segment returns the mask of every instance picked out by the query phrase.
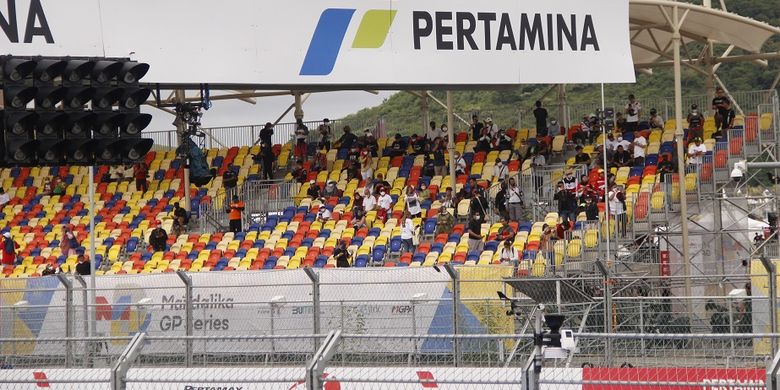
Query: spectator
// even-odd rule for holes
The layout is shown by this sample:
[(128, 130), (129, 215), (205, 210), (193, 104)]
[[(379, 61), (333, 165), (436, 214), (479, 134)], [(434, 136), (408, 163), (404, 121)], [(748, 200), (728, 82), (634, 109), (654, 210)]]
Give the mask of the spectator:
[(586, 214), (587, 221), (599, 221), (599, 211), (597, 202), (590, 196), (585, 197), (585, 198), (585, 203), (584, 210)]
[(559, 181), (557, 185), (557, 189), (553, 198), (558, 202), (558, 214), (572, 220), (576, 220), (577, 208), (577, 203), (575, 194), (565, 188), (563, 181)]
[[(442, 137), (442, 129), (438, 128), (435, 121), (430, 121), (428, 130), (426, 133), (426, 138), (427, 142), (430, 146), (431, 149), (439, 142)], [(444, 125), (441, 126), (444, 127)]]
[(508, 168), (506, 164), (499, 158), (497, 158), (495, 162), (493, 176), (499, 180), (497, 181), (503, 181), (506, 179), (508, 172)]
[(540, 197), (542, 196), (544, 179), (542, 175), (541, 169), (546, 165), (546, 160), (544, 156), (536, 149), (532, 149), (532, 159), (531, 166), (533, 170), (534, 176), (533, 180), (535, 190)]
[(440, 139), (433, 149), (433, 155), (434, 171), (435, 175), (440, 176), (444, 176), (448, 173), (446, 171), (447, 165), (445, 155), (447, 148), (446, 142)]
[(406, 189), (405, 196), (406, 209), (409, 214), (414, 218), (421, 218), (421, 209), (420, 200), (417, 192), (411, 184), (409, 184)]
[(589, 175), (582, 175), (579, 183), (576, 190), (576, 194), (580, 200), (580, 203), (585, 203), (585, 199), (597, 196), (597, 192), (595, 191), (594, 187), (590, 185)]
[(245, 205), (243, 201), (241, 201), (237, 195), (233, 195), (232, 200), (228, 208), (229, 224), (230, 231), (236, 233), (242, 231), (242, 214), (245, 208)]
[(579, 145), (575, 148), (576, 153), (575, 158), (575, 164), (583, 164), (589, 167), (591, 163), (591, 158), (589, 154), (585, 153), (584, 154), (583, 147)]
[(689, 145), (688, 154), (688, 164), (693, 165), (701, 165), (703, 161), (703, 158), (707, 151), (706, 146), (702, 142), (701, 138), (694, 138), (694, 144)]
[(360, 165), (359, 161), (355, 160), (348, 160), (346, 169), (347, 175), (347, 181), (356, 180), (360, 181), (362, 178), (363, 172)]
[(577, 188), (577, 181), (573, 171), (571, 169), (567, 170), (562, 181), (565, 190), (566, 190), (572, 193), (575, 193)]
[(454, 217), (449, 211), (447, 207), (442, 206), (439, 210), (436, 220), (436, 235), (445, 234), (449, 235), (451, 233), (454, 226)]
[(616, 222), (616, 226), (617, 232), (619, 232), (621, 237), (625, 237), (626, 233), (626, 228), (627, 222), (625, 206), (625, 194), (622, 186), (612, 185), (608, 195), (609, 205), (609, 212)]
[(646, 138), (639, 133), (638, 132), (632, 144), (634, 164), (636, 166), (643, 166), (645, 161), (646, 149), (648, 144)]
[(274, 134), (274, 126), (271, 122), (267, 122), (264, 127), (260, 132), (259, 137), (261, 144), (272, 145), (273, 145), (272, 138)]
[(165, 251), (168, 238), (167, 232), (161, 227), (159, 221), (154, 221), (155, 228), (151, 231), (149, 239), (149, 245), (153, 248), (154, 252), (161, 252)]
[(2, 264), (5, 265), (11, 266), (15, 265), (17, 259), (17, 255), (16, 250), (21, 246), (12, 239), (11, 233), (7, 231), (3, 233), (3, 243), (2, 260)]
[(318, 145), (318, 149), (323, 149), (329, 151), (331, 147), (332, 128), (331, 128), (329, 119), (325, 118), (322, 124), (318, 126), (318, 131), (320, 135), (320, 141)]
[(377, 200), (376, 198), (367, 187), (364, 192), (364, 196), (362, 202), (362, 207), (365, 213), (366, 212), (372, 211), (376, 208), (377, 204)]
[(391, 212), (393, 199), (387, 192), (387, 191), (384, 187), (380, 189), (379, 196), (377, 200), (377, 203), (379, 207), (377, 211), (377, 219), (381, 220), (382, 222), (386, 222), (388, 216)]
[(625, 132), (633, 132), (637, 130), (640, 116), (641, 114), (641, 103), (637, 101), (634, 95), (630, 94), (628, 97), (628, 102), (625, 108), (626, 119), (625, 128), (622, 130)]
[(332, 216), (332, 212), (331, 211), (330, 206), (326, 206), (324, 205), (319, 208), (316, 219), (321, 223), (324, 223), (330, 220)]
[(622, 112), (617, 112), (615, 115), (615, 129), (618, 131), (622, 131), (625, 129), (626, 125), (626, 119)]
[(478, 183), (476, 179), (472, 177), (468, 181), (468, 187), (472, 194), (473, 196), (474, 191), (479, 191), (483, 198), (485, 197), (485, 193), (483, 188)]
[(483, 191), (479, 188), (472, 188), (472, 197), (470, 203), (470, 213), (480, 215), (480, 220), (485, 222), (487, 213), (486, 212), (489, 206), (487, 200), (484, 196)]
[(333, 256), (336, 261), (336, 268), (348, 268), (351, 266), (350, 261), (350, 254), (348, 250), (346, 242), (342, 239), (334, 251)]
[(478, 115), (474, 114), (473, 116), (472, 114), (472, 122), (470, 126), (470, 129), (472, 133), (473, 141), (478, 141), (481, 136), (484, 125), (478, 120)]
[(44, 180), (43, 186), (42, 187), (43, 191), (43, 195), (51, 195), (52, 191), (51, 179), (48, 177), (47, 176)]
[(472, 213), (469, 220), (467, 233), (468, 235), (468, 245), (469, 253), (475, 253), (480, 254), (482, 251), (484, 243), (483, 238), (481, 231), (482, 226), (482, 218), (481, 214), (477, 213)]
[(362, 168), (361, 173), (362, 179), (366, 181), (366, 182), (370, 181), (373, 177), (373, 160), (370, 153), (367, 150), (362, 152), (360, 162)]
[(175, 202), (173, 205), (174, 208), (173, 213), (176, 222), (181, 226), (186, 227), (190, 220), (190, 216), (188, 212), (184, 208), (180, 207), (179, 202)]
[(56, 178), (55, 177), (56, 183), (57, 184), (53, 184), (54, 189), (53, 187), (52, 195), (64, 195), (65, 193), (66, 187), (64, 183), (60, 180), (56, 180)]
[(457, 150), (456, 149), (454, 157), (455, 161), (455, 174), (459, 176), (461, 175), (465, 175), (466, 173), (466, 159), (463, 158)]
[(390, 188), (390, 184), (386, 181), (385, 182), (384, 177), (382, 173), (377, 173), (376, 178), (373, 182), (373, 193), (378, 194), (383, 187), (386, 190)]
[(560, 223), (556, 225), (556, 230), (555, 235), (557, 239), (565, 239), (566, 237), (565, 233), (573, 228), (573, 224), (566, 215), (565, 215), (560, 218)]
[(57, 272), (56, 271), (53, 267), (51, 263), (47, 263), (44, 269), (41, 273), (42, 276), (46, 276), (53, 275)]
[(303, 164), (303, 160), (297, 160), (294, 168), (291, 172), (292, 179), (301, 184), (305, 182), (308, 176), (308, 172), (304, 169)]
[(308, 189), (307, 190), (307, 196), (312, 199), (310, 200), (315, 200), (320, 198), (320, 189), (318, 185), (316, 184), (315, 180), (310, 180), (309, 184), (310, 184)]
[(447, 187), (444, 192), (439, 195), (439, 199), (441, 203), (441, 207), (444, 209), (445, 208), (453, 208), (455, 205), (454, 200), (455, 202), (455, 198), (451, 187)]
[(693, 104), (687, 118), (689, 132), (688, 133), (688, 139), (689, 141), (693, 139), (703, 137), (703, 127), (704, 119), (701, 113), (699, 112), (697, 104)]
[(332, 180), (328, 180), (321, 194), (321, 197), (326, 200), (328, 198), (334, 197), (338, 197), (339, 195), (339, 189), (337, 188), (337, 184), (336, 182)]
[(422, 170), (422, 176), (427, 177), (434, 177), (435, 175), (435, 164), (433, 160), (431, 158), (429, 154), (425, 154), (424, 156), (424, 160)]
[(523, 212), (524, 202), (523, 197), (523, 193), (519, 187), (517, 186), (514, 178), (510, 178), (508, 182), (509, 182), (507, 189), (507, 208), (509, 219), (513, 221), (520, 221)]
[(83, 253), (78, 255), (78, 262), (75, 268), (77, 274), (83, 276), (87, 276), (91, 274), (91, 267), (90, 260), (86, 258), (86, 257)]
[(303, 122), (301, 118), (296, 118), (296, 128), (295, 133), (296, 143), (294, 151), (294, 154), (298, 159), (307, 160), (308, 156), (308, 144), (307, 140), (309, 132), (308, 128)]
[(75, 235), (68, 226), (62, 226), (62, 237), (60, 243), (61, 254), (68, 256), (76, 255), (76, 249), (80, 246)]
[(516, 268), (519, 262), (519, 255), (517, 250), (512, 244), (511, 240), (505, 240), (502, 248), (500, 254), (500, 261), (502, 265), (511, 265)]
[(418, 155), (426, 153), (428, 144), (424, 138), (414, 134), (412, 137), (412, 141), (411, 143), (414, 155)]
[(274, 154), (270, 143), (263, 143), (261, 146), (262, 162), (263, 166), (262, 168), (262, 172), (264, 179), (269, 181), (273, 179), (274, 176), (273, 171), (273, 164), (276, 158)]
[(580, 124), (579, 126), (575, 127), (575, 131), (571, 134), (571, 141), (579, 147), (585, 145), (588, 141), (590, 137), (590, 123), (586, 116)]
[(762, 234), (757, 232), (758, 233), (755, 233), (753, 240), (755, 246), (759, 246), (764, 240), (764, 238)]
[(414, 240), (416, 233), (416, 229), (413, 221), (413, 217), (408, 210), (404, 212), (403, 223), (401, 229), (402, 251), (404, 253), (414, 253), (415, 249)]
[(712, 108), (715, 112), (715, 121), (717, 133), (723, 135), (722, 131), (728, 129), (732, 119), (731, 116), (732, 115), (731, 102), (724, 89), (719, 86), (716, 90), (716, 95), (712, 102)]
[(357, 139), (355, 135), (352, 132), (350, 126), (344, 126), (343, 130), (344, 134), (334, 143), (340, 149), (344, 149), (351, 150)]
[(665, 126), (664, 119), (659, 115), (658, 114), (656, 109), (655, 108), (651, 108), (650, 113), (649, 124), (651, 129), (658, 129), (663, 130)]
[(482, 152), (486, 152), (484, 153), (490, 152), (492, 148), (491, 143), (491, 138), (487, 132), (488, 131), (483, 131), (483, 133), (480, 137), (473, 149), (475, 153)]
[(134, 171), (134, 175), (136, 182), (136, 191), (146, 192), (148, 189), (148, 180), (147, 182), (148, 174), (148, 167), (144, 161), (135, 165)]
[(484, 126), (482, 130), (482, 133), (486, 135), (492, 139), (496, 137), (499, 131), (499, 130), (498, 126), (494, 124), (492, 118), (487, 118)]
[(507, 200), (507, 190), (508, 186), (506, 182), (501, 182), (499, 191), (496, 194), (494, 201), (495, 208), (498, 214), (501, 219), (508, 219)]
[(228, 199), (235, 193), (238, 181), (238, 178), (235, 172), (233, 171), (232, 166), (228, 166), (228, 167), (223, 174), (223, 186), (225, 190), (226, 196)]
[(533, 113), (536, 123), (537, 135), (546, 136), (548, 131), (547, 127), (548, 113), (546, 109), (542, 107), (542, 102), (538, 100), (535, 103), (535, 107)]
[(554, 119), (554, 118), (550, 120), (550, 124), (547, 130), (547, 134), (541, 135), (537, 134), (537, 137), (555, 136), (560, 135), (561, 131), (561, 128), (559, 124), (556, 119)]
[(610, 155), (614, 152), (615, 152), (619, 143), (618, 142), (615, 138), (613, 133), (608, 133), (607, 138), (606, 144), (607, 150)]
[(314, 161), (312, 168), (312, 170), (317, 172), (325, 170), (328, 170), (327, 153), (326, 149), (321, 149), (315, 154)]
[(507, 240), (511, 240), (515, 238), (516, 234), (515, 230), (511, 226), (509, 220), (505, 218), (501, 226), (496, 233), (496, 240), (503, 241)]
[(617, 168), (624, 167), (628, 167), (632, 166), (632, 159), (630, 153), (624, 149), (623, 145), (618, 145), (617, 150), (614, 154), (612, 159), (614, 166), (619, 167)]
[(10, 201), (10, 196), (6, 193), (4, 189), (0, 187), (0, 210), (7, 205)]
[(406, 154), (406, 145), (403, 140), (401, 135), (397, 133), (394, 137), (394, 140), (390, 146), (390, 150), (387, 154), (391, 157), (397, 157), (402, 156)]
[(675, 172), (675, 168), (669, 156), (665, 154), (660, 156), (659, 162), (657, 168), (657, 173), (660, 177), (660, 181), (661, 183), (665, 182), (666, 176), (674, 172)]
[(428, 188), (426, 184), (427, 183), (421, 183), (419, 187), (418, 195), (422, 202), (423, 201), (430, 200), (431, 196), (430, 190)]
[(514, 140), (503, 130), (499, 130), (498, 134), (497, 134), (494, 148), (501, 151), (506, 150), (512, 150)]
[(365, 147), (371, 157), (378, 157), (378, 147), (379, 149), (378, 143), (374, 135), (367, 128), (366, 133)]
[(366, 226), (366, 222), (365, 217), (366, 214), (361, 204), (356, 204), (352, 210), (352, 218), (351, 222), (352, 226), (356, 231)]

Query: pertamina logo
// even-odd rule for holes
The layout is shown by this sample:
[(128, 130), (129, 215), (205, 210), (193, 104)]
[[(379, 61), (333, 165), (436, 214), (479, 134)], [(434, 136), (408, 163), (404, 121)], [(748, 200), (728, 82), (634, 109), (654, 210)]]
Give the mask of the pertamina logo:
[[(300, 72), (301, 76), (322, 76), (329, 75), (333, 70), (346, 34), (356, 9), (329, 8), (322, 13), (316, 27)], [(372, 9), (365, 12), (359, 25), (358, 30), (352, 42), (352, 48), (359, 49), (377, 49), (383, 46), (396, 14), (397, 10), (386, 10)]]

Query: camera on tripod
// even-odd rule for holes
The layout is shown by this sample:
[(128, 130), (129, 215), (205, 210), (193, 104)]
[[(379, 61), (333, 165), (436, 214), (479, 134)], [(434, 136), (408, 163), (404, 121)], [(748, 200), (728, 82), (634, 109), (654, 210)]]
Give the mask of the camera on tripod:
[(204, 103), (180, 103), (175, 106), (175, 110), (177, 118), (177, 121), (181, 121), (187, 125), (182, 136), (188, 136), (205, 137), (205, 133), (200, 130), (201, 124), (200, 120), (203, 115), (202, 111), (204, 108)]

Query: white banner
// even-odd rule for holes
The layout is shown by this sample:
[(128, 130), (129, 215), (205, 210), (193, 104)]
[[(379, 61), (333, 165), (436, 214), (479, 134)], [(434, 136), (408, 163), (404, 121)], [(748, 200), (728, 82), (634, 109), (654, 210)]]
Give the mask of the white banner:
[(0, 53), (18, 55), (128, 57), (151, 64), (151, 69), (144, 82), (174, 83), (249, 84), (262, 86), (327, 85), (355, 86), (450, 85), (460, 86), (533, 84), (538, 83), (611, 83), (636, 81), (630, 49), (628, 0), (494, 0), (477, 2), (469, 0), (344, 0), (325, 2), (318, 0), (233, 0), (227, 3), (208, 0), (146, 0), (124, 1), (88, 0), (8, 0), (9, 7), (0, 6), (0, 17), (9, 22), (0, 28)]

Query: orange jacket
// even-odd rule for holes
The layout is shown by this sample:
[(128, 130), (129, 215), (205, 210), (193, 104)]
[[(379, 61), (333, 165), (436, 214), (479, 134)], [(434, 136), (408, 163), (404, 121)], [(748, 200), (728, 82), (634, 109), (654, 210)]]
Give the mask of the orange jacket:
[(241, 218), (241, 214), (245, 207), (245, 205), (243, 201), (238, 201), (240, 202), (234, 202), (230, 204), (229, 219), (232, 220), (240, 220)]

